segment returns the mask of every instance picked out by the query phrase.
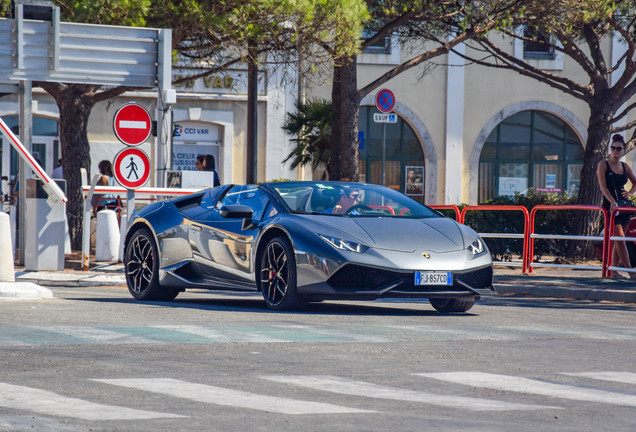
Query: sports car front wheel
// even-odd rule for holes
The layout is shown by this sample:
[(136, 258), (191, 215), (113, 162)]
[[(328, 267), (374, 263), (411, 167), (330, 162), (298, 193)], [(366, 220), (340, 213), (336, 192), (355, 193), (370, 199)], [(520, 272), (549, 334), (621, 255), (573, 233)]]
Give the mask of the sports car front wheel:
[(283, 237), (276, 237), (268, 242), (261, 256), (258, 277), (261, 291), (268, 308), (275, 310), (302, 310), (308, 303), (307, 299), (297, 293), (296, 266), (294, 252), (289, 240)]
[(135, 232), (127, 244), (125, 254), (125, 270), (126, 280), (129, 291), (134, 298), (138, 300), (156, 300), (171, 301), (178, 295), (179, 291), (175, 289), (163, 288), (159, 285), (158, 274), (158, 250), (154, 239), (151, 232), (148, 229), (144, 228)]
[(472, 308), (475, 303), (475, 297), (470, 297), (465, 299), (453, 298), (433, 298), (429, 299), (430, 304), (439, 312), (465, 312)]

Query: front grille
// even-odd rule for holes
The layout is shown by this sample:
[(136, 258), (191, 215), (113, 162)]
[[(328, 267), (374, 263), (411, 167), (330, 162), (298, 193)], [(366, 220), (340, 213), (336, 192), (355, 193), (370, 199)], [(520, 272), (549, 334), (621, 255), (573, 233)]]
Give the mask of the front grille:
[(464, 283), (475, 289), (485, 289), (491, 287), (493, 279), (493, 270), (492, 265), (475, 271), (458, 274), (455, 277), (456, 280), (460, 280)]
[(375, 290), (397, 281), (401, 279), (403, 275), (399, 273), (375, 269), (350, 264), (344, 266), (331, 277), (327, 282), (333, 287), (340, 290), (355, 290), (366, 289)]
[[(366, 290), (367, 291), (378, 291), (390, 286), (396, 291), (412, 293), (424, 293), (437, 291), (441, 288), (450, 291), (467, 292), (465, 284), (474, 289), (483, 289), (491, 287), (493, 275), (492, 266), (465, 273), (453, 272), (454, 282), (453, 286), (415, 286), (414, 281), (414, 272), (401, 273), (375, 269), (350, 264), (344, 266), (327, 281), (333, 288), (341, 292)], [(457, 282), (462, 281), (463, 285)]]

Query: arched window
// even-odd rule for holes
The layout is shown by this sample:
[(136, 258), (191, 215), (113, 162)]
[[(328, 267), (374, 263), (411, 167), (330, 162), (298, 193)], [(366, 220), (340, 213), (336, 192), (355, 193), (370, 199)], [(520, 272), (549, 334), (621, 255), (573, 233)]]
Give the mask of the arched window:
[(572, 129), (563, 121), (554, 115), (540, 111), (522, 111), (507, 118), (494, 129), (486, 141), (480, 155), (479, 174), (479, 202), (503, 195), (512, 195), (516, 192), (525, 193), (529, 187), (537, 191), (578, 193), (584, 150), (580, 140)]
[[(424, 194), (424, 154), (420, 143), (412, 128), (398, 116), (398, 123), (385, 123), (386, 130), (385, 151), (385, 185), (410, 195), (416, 199), (422, 201)], [(373, 113), (380, 112), (374, 107), (360, 106), (359, 129), (361, 138), (360, 143), (360, 181), (376, 184), (382, 184), (382, 160), (383, 136), (383, 124), (373, 122)], [(410, 190), (406, 191), (407, 175), (407, 169), (414, 175), (409, 180)]]

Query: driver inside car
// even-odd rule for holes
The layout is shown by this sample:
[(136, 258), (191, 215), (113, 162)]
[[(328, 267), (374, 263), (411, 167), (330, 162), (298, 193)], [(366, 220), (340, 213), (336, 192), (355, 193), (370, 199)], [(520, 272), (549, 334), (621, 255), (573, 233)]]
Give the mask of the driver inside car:
[[(341, 196), (339, 200), (332, 209), (325, 210), (325, 213), (340, 214), (344, 214), (352, 207), (360, 204), (360, 191), (353, 189), (345, 191)], [(350, 214), (358, 215), (361, 214), (354, 209)]]

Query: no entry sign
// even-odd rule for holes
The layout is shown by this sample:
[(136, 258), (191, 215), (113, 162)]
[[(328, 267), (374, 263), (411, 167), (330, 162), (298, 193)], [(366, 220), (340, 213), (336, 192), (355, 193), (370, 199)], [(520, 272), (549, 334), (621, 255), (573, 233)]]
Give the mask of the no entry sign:
[(117, 154), (113, 163), (114, 176), (121, 186), (128, 189), (137, 189), (144, 185), (148, 180), (150, 175), (150, 163), (149, 158), (146, 153), (139, 149), (134, 147), (129, 147), (121, 151)]
[(128, 104), (123, 106), (115, 113), (113, 126), (115, 134), (122, 143), (129, 145), (138, 145), (144, 143), (150, 135), (152, 124), (150, 116), (147, 110), (143, 107), (137, 104)]
[(394, 108), (396, 103), (396, 99), (394, 94), (391, 90), (385, 89), (381, 89), (376, 95), (376, 106), (378, 110), (382, 113), (390, 113)]

